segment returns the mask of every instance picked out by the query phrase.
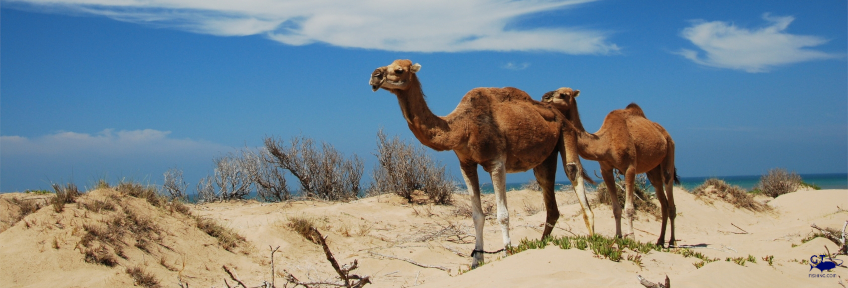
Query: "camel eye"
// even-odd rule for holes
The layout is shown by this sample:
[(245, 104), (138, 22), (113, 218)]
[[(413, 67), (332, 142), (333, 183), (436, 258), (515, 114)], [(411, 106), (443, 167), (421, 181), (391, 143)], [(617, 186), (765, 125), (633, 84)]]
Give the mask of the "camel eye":
[(400, 75), (403, 74), (404, 70), (402, 69), (396, 69), (395, 71), (395, 75), (396, 74)]

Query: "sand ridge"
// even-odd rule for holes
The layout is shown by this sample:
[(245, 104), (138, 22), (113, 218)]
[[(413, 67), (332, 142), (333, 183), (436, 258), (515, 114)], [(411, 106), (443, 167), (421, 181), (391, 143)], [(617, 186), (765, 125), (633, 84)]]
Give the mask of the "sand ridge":
[[(58, 214), (49, 206), (29, 215), (0, 234), (0, 278), (11, 287), (86, 287), (131, 286), (134, 280), (125, 273), (126, 267), (142, 266), (164, 287), (177, 287), (179, 277), (194, 287), (225, 287), (223, 265), (231, 266), (248, 285), (261, 285), (262, 281), (271, 281), (270, 248), (280, 246), (275, 256), (276, 280), (279, 287), (285, 270), (302, 280), (331, 281), (336, 277), (319, 246), (303, 238), (288, 226), (293, 218), (310, 218), (325, 236), (339, 263), (360, 262), (355, 274), (371, 276), (373, 284), (365, 287), (492, 287), (555, 286), (597, 287), (642, 287), (635, 278), (639, 275), (656, 282), (668, 275), (675, 287), (800, 287), (811, 286), (838, 287), (838, 278), (810, 278), (809, 274), (820, 272), (801, 262), (824, 252), (826, 245), (833, 253), (837, 245), (820, 237), (802, 244), (801, 240), (811, 234), (810, 224), (840, 229), (848, 216), (848, 190), (799, 191), (781, 196), (768, 202), (774, 209), (769, 212), (750, 212), (719, 201), (709, 204), (680, 189), (675, 189), (675, 200), (678, 206), (677, 233), (681, 245), (720, 261), (708, 263), (699, 269), (692, 264), (701, 260), (672, 253), (653, 251), (642, 256), (642, 268), (628, 260), (616, 262), (594, 256), (592, 251), (552, 247), (525, 251), (502, 259), (500, 255), (486, 255), (486, 265), (467, 272), (474, 240), (472, 221), (461, 208), (468, 203), (468, 195), (456, 195), (456, 206), (408, 204), (396, 195), (385, 195), (344, 203), (316, 201), (296, 201), (284, 203), (262, 203), (251, 201), (189, 205), (192, 215), (213, 220), (245, 237), (246, 243), (233, 251), (224, 250), (214, 238), (193, 227), (191, 218), (145, 204), (142, 199), (120, 197), (162, 228), (160, 243), (144, 250), (129, 245), (117, 267), (86, 263), (78, 245), (81, 226), (102, 216), (67, 203), (64, 213)], [(540, 237), (544, 214), (540, 192), (511, 190), (508, 194), (513, 246), (523, 238), (535, 239)], [(556, 193), (562, 216), (553, 232), (554, 237), (587, 233), (572, 193)], [(635, 223), (637, 241), (655, 243), (660, 226), (653, 216), (641, 213)], [(597, 234), (614, 235), (612, 212), (608, 206), (593, 204)], [(484, 231), (486, 250), (497, 250), (501, 244), (500, 229), (489, 216)], [(82, 202), (113, 195), (115, 191), (95, 191), (84, 194)], [(758, 262), (741, 265), (723, 260), (728, 257), (743, 257), (754, 256)], [(399, 259), (407, 259), (420, 264), (448, 268), (449, 272), (434, 268), (424, 268)], [(848, 269), (838, 267), (830, 273), (848, 279)], [(492, 195), (484, 195), (484, 207), (494, 202)], [(774, 255), (773, 266), (761, 258)], [(60, 248), (52, 247), (56, 238)]]

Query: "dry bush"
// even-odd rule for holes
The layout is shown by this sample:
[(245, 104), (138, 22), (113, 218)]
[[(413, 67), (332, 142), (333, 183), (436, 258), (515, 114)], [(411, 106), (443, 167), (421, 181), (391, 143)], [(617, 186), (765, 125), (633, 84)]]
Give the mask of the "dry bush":
[(285, 170), (280, 166), (276, 164), (274, 156), (265, 149), (261, 149), (255, 156), (259, 158), (254, 175), (254, 180), (257, 191), (257, 196), (264, 201), (271, 202), (279, 202), (291, 199), (291, 194), (288, 188), (285, 176)]
[(132, 268), (126, 268), (126, 273), (130, 275), (134, 280), (134, 285), (150, 288), (157, 287), (161, 287), (158, 282), (153, 276), (148, 273), (141, 267), (134, 267)]
[(215, 193), (215, 189), (213, 183), (213, 178), (207, 175), (207, 177), (201, 178), (196, 185), (196, 190), (198, 194), (198, 203), (208, 202), (212, 202), (220, 200)]
[[(455, 201), (453, 204), (454, 210), (453, 208), (452, 214), (456, 216), (466, 217), (468, 218), (472, 217), (473, 212), (472, 207), (470, 201)], [(491, 218), (495, 216), (496, 208), (494, 201), (485, 198), (481, 200), (481, 208), (483, 212), (485, 218)]]
[(738, 208), (742, 208), (754, 211), (763, 211), (770, 210), (770, 206), (767, 205), (754, 200), (754, 197), (742, 188), (738, 186), (729, 184), (722, 180), (714, 178), (710, 178), (690, 192), (703, 201), (712, 201), (710, 199), (722, 200), (723, 201), (729, 203)]
[(413, 195), (416, 190), (421, 191), (434, 203), (446, 205), (452, 203), (452, 196), (456, 186), (442, 164), (433, 160), (425, 151), (422, 145), (409, 144), (401, 140), (396, 136), (389, 141), (381, 129), (377, 134), (378, 142), (377, 158), (378, 162), (372, 173), (374, 180), (368, 191), (368, 195), (378, 195), (386, 193), (394, 193), (413, 203)]
[(183, 175), (183, 171), (176, 168), (172, 168), (164, 173), (164, 177), (163, 190), (168, 193), (169, 197), (171, 201), (176, 200), (186, 201), (186, 191), (188, 184), (184, 180)]
[(121, 193), (137, 198), (145, 199), (147, 202), (156, 207), (165, 207), (167, 200), (160, 196), (155, 186), (149, 185), (146, 186), (139, 183), (133, 182), (122, 182), (117, 185), (115, 190)]
[(134, 284), (142, 287), (151, 288), (156, 288), (161, 287), (156, 279), (151, 275), (144, 270), (143, 267), (138, 266), (131, 268), (127, 267), (125, 271), (134, 279)]
[(528, 181), (528, 182), (522, 185), (520, 189), (522, 190), (537, 191), (542, 191), (542, 189), (540, 185), (536, 179), (535, 178)]
[(216, 166), (214, 173), (214, 182), (218, 188), (217, 198), (224, 200), (228, 200), (245, 199), (251, 191), (256, 171), (256, 167), (259, 165), (258, 160), (252, 152), (248, 150), (242, 150), (240, 155), (231, 153), (226, 156), (214, 159)]
[(39, 210), (43, 206), (37, 201), (31, 201), (37, 199), (23, 199), (16, 197), (12, 197), (8, 199), (10, 204), (14, 205), (19, 207), (19, 212), (17, 215), (13, 215), (13, 219), (11, 219), (11, 223), (15, 223), (21, 220), (28, 215), (33, 213)]
[(195, 226), (207, 234), (218, 239), (219, 244), (226, 250), (232, 252), (240, 245), (244, 243), (246, 239), (233, 230), (229, 228), (221, 226), (214, 220), (207, 218), (201, 218), (197, 217)]
[(794, 192), (798, 189), (801, 183), (801, 177), (794, 172), (791, 173), (784, 169), (780, 168), (776, 168), (768, 171), (766, 175), (761, 176), (760, 181), (757, 185), (757, 189), (766, 195), (775, 198), (781, 195)]
[(333, 201), (347, 201), (355, 199), (359, 196), (361, 179), (363, 171), (363, 162), (355, 153), (350, 159), (346, 158), (331, 145), (323, 142), (320, 151), (316, 149), (313, 140), (309, 138), (297, 137), (292, 138), (290, 147), (283, 147), (283, 141), (270, 138), (265, 138), (265, 147), (272, 157), (267, 158), (275, 165), (289, 172), (299, 180), (304, 196), (314, 198)]
[(53, 182), (52, 187), (56, 193), (56, 197), (52, 199), (51, 203), (56, 213), (61, 213), (64, 209), (64, 204), (74, 203), (77, 197), (81, 195), (77, 187), (74, 183), (68, 183), (64, 186), (54, 183)]
[(313, 229), (315, 229), (315, 219), (310, 217), (302, 216), (292, 216), (288, 218), (289, 222), (287, 226), (308, 240), (314, 243), (318, 243), (312, 232)]
[[(649, 186), (647, 178), (644, 174), (639, 174), (635, 176), (634, 187), (634, 196), (633, 203), (635, 211), (643, 211), (653, 216), (657, 219), (661, 219), (662, 213), (661, 207), (657, 206), (652, 200), (655, 196), (653, 193), (648, 193)], [(625, 204), (626, 198), (625, 183), (623, 175), (617, 170), (614, 170), (614, 174), (616, 186), (616, 193), (620, 207), (623, 209)], [(598, 201), (600, 204), (611, 205), (611, 199), (605, 181), (597, 186), (598, 197)]]

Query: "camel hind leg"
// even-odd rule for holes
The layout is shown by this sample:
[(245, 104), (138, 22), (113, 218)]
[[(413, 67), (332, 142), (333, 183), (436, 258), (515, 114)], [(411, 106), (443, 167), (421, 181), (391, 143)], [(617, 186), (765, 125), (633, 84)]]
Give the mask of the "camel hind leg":
[(548, 237), (551, 233), (560, 215), (557, 205), (556, 200), (554, 187), (555, 183), (555, 177), (557, 161), (557, 153), (554, 152), (541, 164), (533, 169), (537, 181), (542, 189), (544, 203), (547, 215), (546, 218), (544, 231), (542, 235), (542, 239)]
[(662, 166), (658, 166), (646, 173), (647, 177), (651, 184), (655, 188), (656, 194), (661, 206), (662, 222), (660, 233), (656, 245), (660, 246), (664, 246), (664, 242), (667, 223), (669, 218), (668, 207), (668, 202), (664, 191), (663, 185), (665, 185)]
[(507, 204), (506, 189), (506, 169), (502, 160), (494, 165), (490, 173), (491, 177), (497, 204), (497, 220), (501, 227), (503, 240), (504, 256), (506, 256), (506, 251), (511, 245), (511, 241), (509, 233), (509, 212)]
[(675, 183), (680, 184), (676, 170), (674, 156), (675, 150), (674, 143), (669, 136), (668, 145), (668, 149), (663, 170), (663, 179), (665, 186), (665, 192), (668, 203), (668, 209), (670, 224), (670, 233), (669, 246), (675, 246), (676, 242), (675, 233), (676, 206), (674, 202), (673, 191), (673, 186)]
[(610, 204), (612, 208), (615, 220), (616, 230), (616, 237), (620, 238), (623, 236), (621, 227), (622, 209), (621, 205), (618, 199), (618, 188), (616, 184), (613, 169), (611, 166), (601, 163), (601, 169), (602, 177), (607, 188), (608, 193), (610, 198)]

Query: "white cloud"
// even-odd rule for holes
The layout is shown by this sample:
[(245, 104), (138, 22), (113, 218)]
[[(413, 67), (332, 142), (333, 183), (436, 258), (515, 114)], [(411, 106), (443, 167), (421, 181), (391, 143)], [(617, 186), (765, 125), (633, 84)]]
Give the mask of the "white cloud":
[(264, 35), (270, 39), (290, 45), (304, 45), (317, 42), (342, 47), (400, 51), (430, 52), (489, 51), (550, 51), (573, 54), (604, 54), (617, 52), (620, 47), (608, 42), (605, 32), (563, 27), (554, 27), (518, 30), (506, 29), (507, 25), (521, 17), (540, 12), (572, 7), (579, 4), (597, 0), (518, 0), (514, 1), (482, 0), (455, 1), (451, 0), (413, 1), (365, 0), (361, 1), (329, 0), (276, 1), (272, 0), (155, 0), (14, 0), (6, 3), (25, 4), (37, 9), (99, 15), (122, 21), (179, 29), (199, 33), (225, 36)]
[(508, 62), (508, 63), (502, 66), (502, 68), (510, 70), (522, 70), (527, 69), (530, 65), (530, 63), (524, 62), (519, 64), (511, 62)]
[(94, 135), (85, 133), (67, 132), (59, 132), (31, 139), (26, 137), (16, 136), (0, 136), (0, 145), (3, 157), (17, 156), (27, 157), (32, 156), (75, 156), (84, 155), (95, 159), (102, 158), (151, 156), (166, 157), (177, 156), (187, 154), (223, 152), (232, 149), (225, 146), (208, 142), (185, 139), (179, 139), (167, 138), (171, 131), (160, 131), (151, 129), (114, 131), (113, 129), (106, 129)]
[(681, 36), (690, 41), (705, 53), (704, 57), (697, 51), (686, 49), (681, 49), (678, 54), (698, 64), (707, 66), (740, 70), (753, 73), (764, 72), (775, 66), (815, 60), (837, 58), (842, 56), (814, 50), (808, 48), (824, 44), (829, 41), (819, 36), (797, 35), (790, 34), (785, 31), (795, 17), (789, 16), (782, 17), (772, 16), (767, 13), (762, 16), (770, 25), (756, 29), (749, 29), (738, 27), (731, 23), (719, 21), (705, 22), (700, 20), (694, 21), (694, 25), (683, 30)]

